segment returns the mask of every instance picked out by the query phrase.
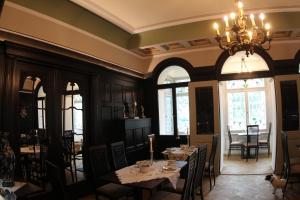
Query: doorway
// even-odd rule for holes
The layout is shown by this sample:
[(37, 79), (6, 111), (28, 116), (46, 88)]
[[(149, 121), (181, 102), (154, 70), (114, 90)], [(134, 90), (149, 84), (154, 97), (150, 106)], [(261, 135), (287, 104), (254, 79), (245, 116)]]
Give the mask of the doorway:
[[(219, 82), (220, 103), (221, 147), (221, 158), (220, 169), (222, 174), (265, 174), (272, 173), (275, 167), (276, 123), (276, 110), (275, 95), (274, 80), (271, 78), (256, 78), (254, 79), (237, 80), (223, 81)], [(232, 142), (234, 143), (238, 142), (244, 144), (247, 137), (245, 136), (247, 125), (259, 125), (259, 140), (266, 140), (270, 145), (270, 154), (268, 154), (268, 148), (259, 148), (258, 160), (254, 159), (243, 159), (241, 155), (241, 148), (232, 148), (231, 152), (229, 151), (230, 143), (229, 134), (231, 134)], [(253, 153), (250, 150), (250, 155)], [(269, 140), (267, 139), (270, 134)]]

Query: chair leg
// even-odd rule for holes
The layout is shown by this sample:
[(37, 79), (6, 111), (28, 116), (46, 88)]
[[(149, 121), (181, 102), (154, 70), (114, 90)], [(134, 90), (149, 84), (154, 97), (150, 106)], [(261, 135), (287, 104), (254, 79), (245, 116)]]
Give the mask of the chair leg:
[(212, 186), (211, 175), (211, 170), (209, 165), (209, 172), (210, 186), (210, 192), (212, 190)]
[(213, 167), (213, 173), (214, 183), (214, 187), (215, 185), (215, 171)]
[(256, 151), (256, 161), (258, 161), (259, 148), (257, 146)]
[(270, 145), (268, 145), (268, 158), (270, 155)]
[(228, 159), (231, 154), (231, 146), (229, 146), (228, 153)]
[(202, 185), (201, 184), (200, 191), (201, 200), (204, 200), (203, 191)]

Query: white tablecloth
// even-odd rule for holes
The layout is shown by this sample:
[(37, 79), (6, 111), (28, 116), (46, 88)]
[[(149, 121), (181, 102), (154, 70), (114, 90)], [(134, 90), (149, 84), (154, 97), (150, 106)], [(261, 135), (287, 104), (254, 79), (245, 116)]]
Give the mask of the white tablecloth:
[(162, 152), (167, 158), (173, 160), (171, 159), (178, 160), (186, 160), (188, 157), (189, 156), (195, 151), (197, 151), (197, 148), (193, 147), (189, 147), (189, 148), (182, 149), (178, 147), (171, 147), (173, 148), (168, 148), (164, 151)]
[(176, 168), (175, 170), (167, 170), (163, 169), (165, 165), (166, 167), (167, 165), (167, 161), (155, 161), (148, 171), (148, 172), (144, 173), (140, 172), (140, 169), (135, 165), (129, 166), (116, 171), (116, 174), (122, 184), (134, 183), (139, 182), (152, 180), (156, 179), (167, 178), (173, 186), (175, 188), (176, 188), (176, 184), (178, 179), (180, 175), (180, 168)]

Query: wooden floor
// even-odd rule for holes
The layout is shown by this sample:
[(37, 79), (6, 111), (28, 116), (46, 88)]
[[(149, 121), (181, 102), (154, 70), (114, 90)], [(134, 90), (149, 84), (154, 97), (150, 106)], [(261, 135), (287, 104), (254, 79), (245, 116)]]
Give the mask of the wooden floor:
[[(266, 181), (265, 178), (266, 174), (272, 173), (271, 162), (271, 155), (269, 158), (266, 156), (260, 156), (260, 157), (257, 163), (254, 158), (254, 160), (248, 160), (248, 162), (241, 160), (238, 155), (229, 157), (229, 159), (225, 158), (224, 163), (225, 167), (222, 171), (222, 175), (219, 175), (216, 180), (216, 184), (211, 192), (209, 189), (209, 179), (205, 176), (204, 183), (204, 199), (207, 200), (277, 200), (282, 199), (282, 194), (281, 190), (277, 190), (276, 194), (272, 194), (273, 192), (273, 188), (270, 182)], [(300, 184), (289, 184), (285, 200), (300, 200)], [(92, 194), (81, 199), (84, 200), (88, 200), (95, 199), (95, 196)], [(196, 199), (201, 199), (198, 195)], [(148, 196), (147, 194), (143, 196)]]
[[(219, 175), (216, 180), (216, 185), (214, 186), (212, 191), (209, 191), (209, 182), (208, 178), (205, 178), (204, 185), (204, 199), (207, 200), (279, 200), (283, 199), (281, 190), (277, 190), (277, 192), (273, 195), (273, 188), (269, 181), (265, 181), (265, 175)], [(300, 184), (294, 184), (289, 186), (287, 191), (285, 200), (300, 200)], [(83, 200), (94, 200), (95, 196), (92, 194), (80, 199)], [(195, 200), (200, 199), (200, 196), (197, 196)]]
[(240, 155), (232, 155), (228, 158), (227, 156), (224, 156), (224, 163), (223, 167), (221, 171), (221, 174), (228, 175), (235, 175), (239, 174), (242, 175), (251, 174), (256, 175), (263, 174), (269, 174), (273, 172), (272, 166), (271, 163), (272, 162), (271, 155), (268, 158), (267, 154), (262, 154), (261, 156), (260, 154), (258, 161), (255, 160), (257, 159), (248, 159), (248, 163), (245, 159), (241, 159)]

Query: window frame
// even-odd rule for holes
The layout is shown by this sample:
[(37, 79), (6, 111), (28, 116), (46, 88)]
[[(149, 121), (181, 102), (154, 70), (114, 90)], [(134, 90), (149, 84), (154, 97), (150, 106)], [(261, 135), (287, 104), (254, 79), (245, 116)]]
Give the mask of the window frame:
[[(266, 131), (268, 128), (268, 121), (269, 121), (267, 101), (267, 94), (266, 81), (263, 77), (264, 81), (264, 86), (262, 87), (245, 88), (229, 89), (225, 86), (225, 98), (227, 110), (227, 117), (226, 115), (227, 120), (227, 124), (229, 124), (229, 120), (228, 99), (228, 94), (231, 93), (244, 93), (245, 97), (245, 103), (246, 121), (246, 125), (249, 124), (249, 107), (248, 93), (253, 92), (258, 92), (263, 91), (265, 94), (265, 104), (266, 112), (265, 110), (266, 120), (266, 126), (264, 129), (260, 129), (260, 131)], [(240, 131), (245, 131), (245, 129), (243, 130), (232, 130), (233, 133), (242, 132)]]
[[(173, 128), (174, 132), (173, 135), (161, 135), (160, 132), (160, 125), (158, 127), (159, 131), (159, 135), (162, 136), (173, 136), (177, 137), (182, 136), (184, 135), (179, 135), (178, 132), (177, 114), (177, 105), (176, 92), (176, 88), (184, 87), (188, 87), (189, 82), (167, 83), (169, 84), (158, 84), (156, 81), (156, 87), (157, 99), (158, 105), (157, 103), (158, 109), (158, 114), (159, 112), (159, 106), (158, 93), (159, 89), (171, 89), (172, 91), (172, 95), (173, 119)], [(159, 113), (158, 115), (158, 120), (159, 118)], [(182, 67), (184, 70), (185, 68)], [(160, 73), (158, 76), (159, 77)], [(169, 67), (171, 67), (170, 65)], [(180, 67), (182, 66), (178, 66)], [(160, 121), (158, 122), (160, 123)]]

